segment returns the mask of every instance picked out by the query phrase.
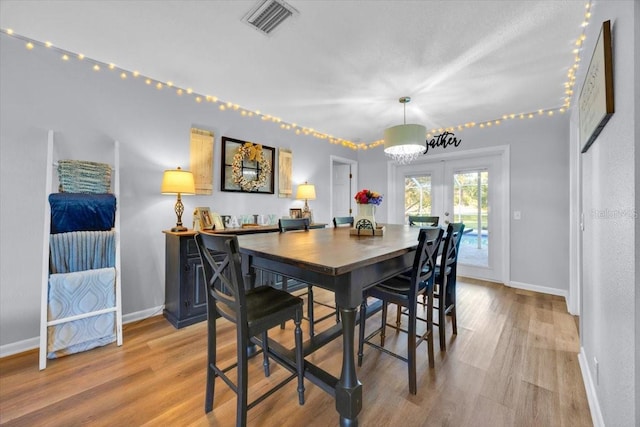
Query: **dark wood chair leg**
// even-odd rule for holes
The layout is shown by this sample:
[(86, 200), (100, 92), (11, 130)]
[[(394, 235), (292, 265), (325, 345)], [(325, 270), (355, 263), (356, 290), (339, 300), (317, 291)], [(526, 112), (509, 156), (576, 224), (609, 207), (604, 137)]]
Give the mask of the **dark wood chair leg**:
[(358, 366), (362, 365), (363, 356), (364, 340), (366, 321), (366, 314), (367, 308), (366, 297), (362, 302), (360, 308), (359, 334), (358, 349)]
[(382, 305), (381, 327), (380, 342), (381, 342), (380, 347), (384, 347), (386, 335), (386, 331), (387, 313), (388, 303), (384, 302)]
[[(243, 339), (239, 336), (238, 338), (237, 357), (238, 362), (237, 369), (237, 403), (236, 426), (239, 427), (246, 427), (247, 422), (248, 390), (248, 358), (246, 349), (249, 344), (249, 339)], [(240, 335), (242, 332), (237, 333)]]
[(434, 359), (434, 346), (433, 323), (433, 308), (434, 300), (433, 291), (427, 293), (427, 334), (429, 338), (427, 342), (428, 350), (428, 361), (430, 369), (435, 367)]
[(453, 305), (451, 312), (453, 332), (454, 335), (457, 335), (457, 318), (456, 307), (457, 306)]
[(315, 321), (314, 316), (314, 310), (313, 303), (314, 299), (312, 286), (308, 284), (307, 314), (309, 321), (309, 331), (310, 337), (314, 337), (314, 325)]
[(402, 307), (398, 304), (395, 306), (397, 307), (396, 320), (396, 328), (399, 329), (400, 329), (401, 323)]
[(213, 401), (215, 382), (216, 375), (213, 367), (216, 362), (216, 327), (215, 314), (211, 315), (211, 310), (209, 310), (209, 322), (211, 322), (211, 326), (209, 326), (208, 342), (207, 371), (205, 406), (205, 413), (211, 412), (213, 408)]
[(270, 370), (268, 353), (269, 349), (268, 344), (268, 335), (267, 331), (266, 331), (262, 333), (263, 349), (263, 365), (265, 377), (269, 377), (270, 375)]
[(416, 348), (417, 344), (416, 339), (416, 309), (415, 304), (410, 304), (413, 306), (409, 308), (408, 335), (408, 346), (407, 350), (408, 354), (408, 363), (409, 367), (408, 372), (409, 388), (410, 394), (417, 394), (417, 385)]
[[(288, 278), (282, 276), (282, 287), (281, 287), (283, 291), (288, 291)], [(280, 324), (281, 329), (285, 329), (286, 322), (282, 322), (281, 325)]]
[(301, 314), (298, 314), (294, 320), (295, 326), (294, 334), (295, 338), (296, 346), (296, 361), (298, 380), (298, 385), (297, 389), (299, 397), (299, 404), (302, 405), (304, 404), (304, 366), (303, 343), (301, 324)]

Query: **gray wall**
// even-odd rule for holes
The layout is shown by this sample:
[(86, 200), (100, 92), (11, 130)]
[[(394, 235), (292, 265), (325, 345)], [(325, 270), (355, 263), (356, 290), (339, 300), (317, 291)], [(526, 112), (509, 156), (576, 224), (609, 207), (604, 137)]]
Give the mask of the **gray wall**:
[[(587, 26), (584, 62), (588, 60), (594, 47), (603, 21), (611, 20), (612, 30), (615, 112), (587, 153), (578, 156), (582, 166), (582, 211), (584, 215), (582, 285), (581, 335), (583, 372), (586, 376), (586, 387), (596, 404), (591, 407), (607, 426), (637, 426), (640, 421), (638, 414), (638, 347), (638, 257), (638, 156), (637, 145), (639, 105), (638, 69), (633, 66), (638, 64), (640, 8), (638, 1), (608, 1), (596, 3), (593, 8), (592, 25)], [(577, 131), (572, 133), (572, 144), (579, 144)], [(584, 77), (582, 73), (578, 78), (577, 88), (581, 88)], [(578, 123), (578, 112), (573, 112), (572, 122)]]
[(123, 312), (126, 318), (164, 305), (164, 231), (175, 224), (175, 196), (160, 195), (160, 185), (164, 168), (189, 167), (189, 129), (194, 126), (212, 130), (215, 134), (214, 194), (210, 196), (185, 196), (184, 223), (191, 225), (193, 207), (208, 206), (214, 211), (224, 214), (274, 213), (287, 216), (289, 207), (302, 207), (303, 202), (270, 195), (224, 193), (220, 191), (220, 137), (227, 136), (293, 150), (293, 183), (297, 184), (306, 181), (316, 184), (318, 199), (309, 202), (317, 222), (330, 222), (329, 155), (357, 159), (356, 151), (308, 136), (296, 136), (294, 132), (280, 129), (279, 125), (256, 118), (247, 118), (234, 111), (220, 111), (216, 104), (197, 104), (192, 97), (177, 95), (169, 89), (158, 90), (133, 77), (122, 81), (117, 73), (106, 70), (94, 72), (86, 61), (62, 61), (56, 51), (39, 47), (29, 52), (24, 42), (1, 34), (0, 39), (0, 151), (0, 235), (0, 346), (15, 345), (19, 348), (36, 346), (39, 333), (41, 273), (43, 234), (47, 129), (56, 131), (56, 156), (60, 157), (112, 162), (113, 139), (121, 143), (121, 196), (118, 202), (121, 216)]
[[(569, 234), (568, 230), (569, 210), (569, 114), (555, 114), (551, 116), (535, 116), (531, 119), (513, 119), (504, 121), (498, 126), (468, 129), (456, 132), (456, 137), (463, 140), (459, 147), (431, 149), (426, 156), (487, 147), (508, 145), (510, 149), (510, 171), (511, 187), (509, 193), (511, 210), (521, 211), (523, 219), (515, 221), (510, 218), (510, 281), (541, 288), (552, 288), (566, 295), (569, 289)], [(381, 150), (369, 150), (360, 154), (360, 187), (388, 190), (387, 160)], [(380, 215), (376, 214), (376, 219), (384, 222), (387, 216), (386, 209), (380, 209)], [(553, 235), (553, 245), (548, 241)]]

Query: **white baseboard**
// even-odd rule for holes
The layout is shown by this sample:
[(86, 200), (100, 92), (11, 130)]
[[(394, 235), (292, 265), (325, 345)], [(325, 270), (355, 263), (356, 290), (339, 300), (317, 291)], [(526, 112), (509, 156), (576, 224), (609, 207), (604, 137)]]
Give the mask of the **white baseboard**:
[(156, 315), (161, 314), (164, 308), (164, 305), (159, 306), (140, 311), (124, 315), (123, 314), (122, 320), (123, 318), (123, 324), (125, 324), (145, 319)]
[(578, 359), (585, 387), (592, 420), (594, 427), (605, 427), (605, 425), (597, 396), (594, 382), (589, 369), (589, 365), (583, 348), (582, 346), (578, 355)]
[[(40, 341), (38, 336), (24, 340), (0, 346), (0, 358), (1, 358), (39, 348)], [(123, 324), (125, 324), (141, 320), (154, 316), (161, 313), (165, 305), (160, 306), (124, 315), (123, 316)]]
[(24, 352), (30, 350), (39, 348), (39, 337), (36, 337), (28, 339), (0, 346), (0, 358), (5, 357)]
[(529, 284), (521, 282), (514, 281), (510, 281), (507, 286), (514, 288), (542, 293), (564, 297), (566, 303), (568, 304), (568, 291), (555, 288), (547, 287), (536, 285)]

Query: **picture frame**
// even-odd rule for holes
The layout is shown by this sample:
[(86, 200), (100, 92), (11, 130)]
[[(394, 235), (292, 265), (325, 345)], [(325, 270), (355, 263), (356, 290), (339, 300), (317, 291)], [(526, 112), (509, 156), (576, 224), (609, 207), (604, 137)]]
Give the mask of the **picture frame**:
[(275, 148), (256, 143), (222, 136), (221, 191), (266, 194), (274, 194), (275, 187), (274, 176)]
[(211, 213), (211, 220), (213, 224), (213, 228), (216, 230), (223, 230), (225, 229), (224, 222), (220, 214), (219, 214), (215, 212)]
[(302, 209), (300, 208), (293, 208), (289, 209), (289, 214), (290, 218), (295, 219), (302, 218)]
[(604, 21), (594, 49), (578, 101), (579, 115), (579, 132), (580, 144), (583, 148), (581, 152), (585, 154), (598, 136), (614, 112), (613, 75), (613, 69), (611, 35), (610, 21)]
[(211, 212), (209, 207), (196, 207), (194, 213), (194, 229), (199, 230), (210, 230), (214, 228), (213, 220), (212, 217)]
[(308, 218), (309, 220), (309, 224), (312, 224), (313, 222), (313, 215), (312, 211), (307, 211), (309, 212), (302, 212), (302, 214), (301, 218)]
[(278, 197), (283, 198), (290, 198), (292, 195), (292, 154), (291, 150), (279, 148), (278, 153)]

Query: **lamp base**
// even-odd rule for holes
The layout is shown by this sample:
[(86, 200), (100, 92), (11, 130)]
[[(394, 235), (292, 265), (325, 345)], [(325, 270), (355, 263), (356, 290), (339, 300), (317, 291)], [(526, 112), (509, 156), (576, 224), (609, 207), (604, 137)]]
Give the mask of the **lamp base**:
[(181, 232), (188, 231), (188, 228), (183, 226), (176, 226), (171, 229), (172, 232)]

